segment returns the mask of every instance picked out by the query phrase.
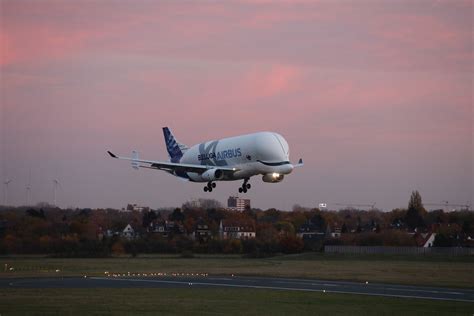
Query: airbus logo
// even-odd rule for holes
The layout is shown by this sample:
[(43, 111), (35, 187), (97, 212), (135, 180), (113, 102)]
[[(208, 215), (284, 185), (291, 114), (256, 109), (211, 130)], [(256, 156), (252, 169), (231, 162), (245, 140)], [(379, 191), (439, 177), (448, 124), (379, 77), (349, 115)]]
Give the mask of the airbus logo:
[(213, 159), (218, 161), (233, 158), (240, 157), (242, 156), (241, 152), (241, 148), (237, 148), (233, 149), (230, 149), (217, 152), (218, 153), (212, 152), (206, 153), (198, 155), (198, 160), (200, 161)]

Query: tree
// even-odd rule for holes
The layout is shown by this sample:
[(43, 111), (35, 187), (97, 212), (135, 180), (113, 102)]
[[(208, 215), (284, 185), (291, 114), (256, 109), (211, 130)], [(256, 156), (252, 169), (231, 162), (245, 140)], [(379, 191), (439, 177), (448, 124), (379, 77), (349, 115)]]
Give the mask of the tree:
[(122, 255), (126, 252), (125, 251), (124, 247), (121, 241), (117, 241), (112, 245), (111, 249), (113, 254), (116, 255)]
[(193, 232), (195, 228), (196, 222), (196, 221), (193, 217), (189, 216), (186, 216), (186, 218), (183, 224), (184, 226), (185, 231), (189, 234)]
[(469, 234), (470, 233), (472, 229), (471, 222), (470, 222), (466, 220), (466, 221), (463, 222), (462, 228), (462, 232), (466, 234)]
[(283, 235), (294, 235), (295, 233), (295, 229), (292, 223), (287, 221), (279, 221), (274, 225), (275, 227), (278, 231), (280, 233)]
[(205, 210), (212, 209), (218, 209), (222, 208), (222, 204), (218, 201), (213, 199), (204, 199), (202, 198), (198, 200), (200, 207)]
[(423, 217), (427, 213), (423, 206), (421, 196), (418, 191), (413, 191), (410, 198), (407, 212), (405, 217), (405, 221), (408, 226), (413, 229), (420, 227), (424, 227), (425, 225)]
[(46, 217), (43, 209), (42, 208), (38, 211), (34, 209), (28, 209), (26, 212), (28, 216), (44, 219), (46, 219)]
[(282, 237), (280, 240), (280, 244), (281, 250), (285, 253), (297, 253), (302, 251), (304, 247), (304, 244), (302, 239), (298, 237), (294, 236), (287, 236), (289, 235)]
[(171, 221), (182, 222), (184, 221), (184, 215), (180, 208), (176, 208), (173, 212), (174, 213), (170, 214), (169, 218)]
[(153, 221), (157, 219), (157, 217), (156, 213), (152, 210), (144, 212), (143, 213), (142, 222), (142, 226), (144, 227), (148, 227)]
[(453, 246), (453, 244), (452, 240), (447, 234), (443, 233), (440, 233), (436, 234), (433, 244), (434, 247), (449, 247)]
[(322, 230), (326, 230), (326, 221), (319, 211), (311, 218), (311, 222), (319, 229)]
[(268, 222), (273, 223), (277, 222), (280, 218), (281, 213), (280, 211), (275, 209), (274, 207), (263, 212), (263, 214), (264, 214), (260, 220), (263, 222)]
[(380, 224), (377, 223), (375, 228), (375, 232), (378, 233), (380, 233), (381, 229)]
[(362, 231), (361, 219), (360, 216), (357, 216), (357, 226), (356, 231), (357, 233), (361, 233)]
[(348, 231), (346, 223), (344, 222), (341, 229), (341, 233), (347, 233)]

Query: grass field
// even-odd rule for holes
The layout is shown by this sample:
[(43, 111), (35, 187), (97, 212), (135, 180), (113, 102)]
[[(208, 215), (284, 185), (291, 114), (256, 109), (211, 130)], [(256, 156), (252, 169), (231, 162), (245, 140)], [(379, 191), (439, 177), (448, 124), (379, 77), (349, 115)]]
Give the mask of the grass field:
[[(48, 276), (59, 276), (104, 275), (105, 270), (112, 273), (160, 273), (207, 273), (211, 275), (230, 275), (269, 276), (312, 278), (332, 280), (368, 281), (373, 282), (474, 288), (474, 257), (467, 257), (379, 256), (368, 255), (362, 256), (349, 256), (348, 255), (312, 254), (281, 256), (265, 259), (248, 259), (237, 256), (201, 256), (196, 258), (186, 259), (176, 256), (166, 255), (131, 258), (121, 258), (67, 259), (36, 257), (0, 257), (1, 277)], [(7, 268), (5, 272), (5, 263)]]
[(235, 289), (80, 289), (10, 289), (0, 291), (0, 315), (102, 315), (106, 314), (121, 315), (135, 314), (140, 315), (215, 315), (219, 314), (232, 315), (388, 315), (472, 315), (474, 311), (474, 304), (458, 302), (452, 302), (374, 297), (358, 295), (349, 295), (283, 291)]

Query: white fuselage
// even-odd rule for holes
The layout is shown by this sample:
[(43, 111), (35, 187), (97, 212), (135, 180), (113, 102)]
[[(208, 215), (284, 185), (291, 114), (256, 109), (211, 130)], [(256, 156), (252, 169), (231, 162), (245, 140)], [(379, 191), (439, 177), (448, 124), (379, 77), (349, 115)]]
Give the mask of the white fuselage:
[[(245, 179), (259, 174), (263, 175), (276, 174), (283, 175), (291, 173), (293, 168), (289, 161), (289, 147), (287, 142), (281, 135), (271, 132), (261, 132), (257, 133), (210, 141), (195, 145), (185, 151), (179, 163), (188, 164), (195, 164), (212, 167), (213, 166), (219, 170), (219, 166), (229, 168), (229, 167), (236, 168), (236, 172), (232, 174), (226, 174), (219, 180), (232, 180)], [(188, 172), (185, 174), (191, 181), (200, 182), (207, 182), (208, 180), (198, 173)]]

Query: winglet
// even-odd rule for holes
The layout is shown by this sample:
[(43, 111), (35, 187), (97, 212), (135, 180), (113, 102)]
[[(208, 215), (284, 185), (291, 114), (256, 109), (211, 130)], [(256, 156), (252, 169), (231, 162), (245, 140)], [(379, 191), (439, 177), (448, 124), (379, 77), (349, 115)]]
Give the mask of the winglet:
[(106, 152), (113, 158), (118, 158), (116, 155), (109, 151)]
[(302, 167), (304, 164), (302, 158), (300, 158), (298, 162), (294, 167)]

